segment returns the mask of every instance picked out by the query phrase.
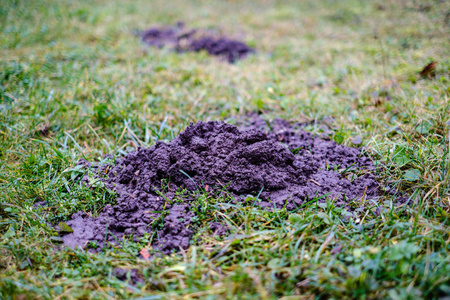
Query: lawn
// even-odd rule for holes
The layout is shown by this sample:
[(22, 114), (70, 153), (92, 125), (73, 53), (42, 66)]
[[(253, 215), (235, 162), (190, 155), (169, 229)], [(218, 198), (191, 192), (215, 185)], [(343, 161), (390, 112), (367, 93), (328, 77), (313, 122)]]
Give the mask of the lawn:
[[(7, 299), (354, 299), (450, 299), (450, 2), (434, 0), (314, 1), (164, 1), (98, 0), (60, 1), (48, 0), (24, 1), (2, 0), (0, 11), (0, 299)], [(100, 163), (107, 153), (120, 157), (140, 146), (150, 147), (158, 141), (171, 141), (192, 122), (222, 120), (232, 123), (246, 114), (256, 112), (267, 120), (279, 118), (306, 124), (304, 130), (320, 135), (325, 131), (339, 144), (354, 146), (354, 139), (360, 136), (365, 151), (378, 166), (377, 181), (397, 196), (384, 196), (377, 204), (379, 215), (363, 207), (355, 218), (343, 218), (341, 210), (331, 204), (326, 206), (308, 205), (294, 214), (284, 209), (268, 211), (254, 207), (229, 207), (224, 211), (207, 205), (218, 199), (201, 199), (211, 215), (220, 214), (230, 230), (228, 237), (209, 235), (207, 222), (200, 221), (190, 247), (184, 251), (143, 259), (139, 253), (150, 241), (127, 239), (97, 252), (63, 247), (55, 225), (68, 220), (79, 210), (98, 216), (106, 204), (115, 204), (115, 194), (103, 187), (91, 188), (78, 184), (71, 174), (80, 158)], [(134, 33), (154, 25), (172, 25), (180, 21), (192, 28), (203, 28), (244, 41), (256, 49), (256, 53), (231, 65), (204, 53), (183, 53), (146, 47)], [(420, 76), (421, 70), (432, 61), (438, 62), (432, 75)], [(397, 202), (399, 195), (408, 199), (404, 205)]]

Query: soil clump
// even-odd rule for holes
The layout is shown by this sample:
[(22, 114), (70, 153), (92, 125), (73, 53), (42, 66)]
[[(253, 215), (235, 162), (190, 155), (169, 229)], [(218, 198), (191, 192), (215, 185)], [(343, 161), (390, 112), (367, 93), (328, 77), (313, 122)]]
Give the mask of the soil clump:
[(183, 23), (179, 23), (173, 27), (152, 27), (140, 33), (140, 36), (143, 42), (148, 45), (159, 48), (168, 47), (180, 53), (190, 51), (196, 52), (205, 51), (210, 55), (221, 57), (231, 63), (243, 58), (250, 54), (255, 52), (255, 50), (244, 43), (240, 41), (228, 38), (224, 36), (216, 37), (204, 30), (196, 29), (189, 30), (185, 28)]
[[(225, 193), (233, 203), (244, 203), (249, 195), (253, 196), (256, 204), (265, 209), (282, 209), (294, 210), (311, 201), (325, 203), (327, 198), (332, 200), (335, 206), (342, 207), (351, 212), (350, 202), (354, 200), (361, 201), (376, 201), (379, 195), (378, 186), (373, 173), (375, 168), (370, 158), (363, 155), (362, 149), (343, 146), (329, 140), (322, 139), (295, 127), (286, 121), (277, 119), (268, 125), (263, 119), (255, 118), (246, 126), (241, 128), (222, 122), (201, 122), (189, 125), (186, 130), (169, 143), (159, 142), (150, 148), (141, 148), (118, 159), (114, 165), (96, 165), (83, 160), (78, 163), (91, 170), (104, 182), (105, 186), (118, 194), (116, 206), (108, 205), (98, 217), (93, 218), (82, 212), (75, 213), (67, 223), (75, 232), (63, 236), (64, 243), (72, 247), (85, 247), (88, 242), (95, 241), (101, 248), (107, 242), (115, 243), (124, 237), (133, 235), (137, 241), (146, 233), (154, 236), (154, 248), (166, 253), (189, 247), (195, 214), (196, 199), (192, 192), (200, 190), (216, 195)], [(226, 234), (228, 230), (218, 223), (210, 224), (216, 234)], [(186, 195), (180, 198), (180, 190)], [(346, 175), (352, 170), (353, 177)], [(89, 182), (86, 175), (84, 181)]]

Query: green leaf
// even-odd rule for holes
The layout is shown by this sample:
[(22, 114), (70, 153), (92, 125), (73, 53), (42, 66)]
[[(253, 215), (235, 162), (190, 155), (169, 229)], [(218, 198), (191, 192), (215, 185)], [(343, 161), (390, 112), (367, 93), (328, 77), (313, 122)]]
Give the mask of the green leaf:
[(400, 166), (400, 167), (405, 165), (410, 162), (410, 160), (407, 156), (399, 154), (398, 156), (397, 154), (397, 156), (393, 158), (393, 161)]
[(290, 223), (295, 224), (295, 223), (299, 223), (304, 219), (298, 214), (290, 214), (288, 219)]
[(353, 215), (353, 214), (349, 212), (345, 209), (342, 209), (341, 211), (341, 215), (343, 216), (347, 216), (352, 217)]
[(73, 233), (73, 229), (63, 222), (59, 222), (58, 226), (60, 230), (60, 233)]
[(322, 212), (320, 212), (316, 214), (319, 218), (323, 220), (325, 224), (330, 225), (332, 223), (329, 216), (326, 214)]
[(343, 133), (337, 132), (336, 134), (335, 132), (334, 139), (338, 144), (342, 144), (345, 139), (345, 135)]
[(389, 255), (389, 259), (394, 261), (398, 261), (404, 259), (411, 260), (414, 256), (420, 249), (419, 247), (411, 243), (408, 243), (404, 241), (402, 241), (392, 247), (390, 252)]
[(278, 258), (274, 258), (272, 259), (268, 262), (267, 267), (271, 269), (276, 269), (280, 267), (280, 262), (282, 261)]
[(20, 264), (19, 269), (21, 270), (25, 269), (28, 265), (29, 267), (29, 262), (26, 260), (25, 260)]
[(410, 169), (406, 171), (405, 172), (403, 176), (403, 177), (405, 180), (413, 182), (413, 181), (417, 181), (420, 177), (420, 170), (416, 169)]
[(411, 161), (411, 160), (408, 155), (408, 149), (405, 147), (401, 146), (397, 146), (396, 145), (395, 150), (392, 156), (392, 161), (399, 165), (400, 167), (405, 165)]
[(264, 101), (261, 99), (257, 99), (255, 102), (256, 105), (258, 110), (262, 110), (264, 106)]
[(353, 256), (358, 259), (361, 258), (362, 254), (362, 250), (358, 248), (357, 249), (353, 249)]
[(424, 121), (415, 128), (416, 132), (420, 133), (421, 134), (427, 134), (432, 129), (433, 125), (428, 121)]

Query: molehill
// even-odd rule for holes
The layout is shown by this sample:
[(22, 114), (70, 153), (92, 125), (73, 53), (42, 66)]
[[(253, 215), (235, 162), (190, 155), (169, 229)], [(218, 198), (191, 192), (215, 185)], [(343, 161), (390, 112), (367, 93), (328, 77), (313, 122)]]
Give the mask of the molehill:
[[(75, 232), (63, 236), (64, 243), (72, 247), (85, 246), (90, 241), (95, 241), (101, 248), (107, 242), (113, 243), (127, 235), (133, 235), (136, 239), (145, 234), (157, 231), (154, 248), (166, 253), (188, 247), (193, 233), (191, 222), (195, 214), (193, 197), (176, 198), (176, 191), (184, 190), (190, 192), (201, 190), (208, 193), (226, 193), (234, 203), (244, 202), (248, 195), (258, 196), (256, 204), (264, 209), (286, 208), (293, 211), (309, 201), (325, 202), (327, 198), (332, 199), (335, 206), (345, 207), (351, 213), (349, 203), (353, 200), (364, 201), (377, 200), (379, 186), (373, 174), (374, 166), (370, 158), (363, 155), (360, 149), (343, 146), (295, 128), (284, 120), (275, 120), (270, 126), (271, 130), (262, 122), (255, 122), (241, 129), (223, 122), (201, 122), (189, 125), (178, 137), (168, 143), (160, 142), (148, 149), (142, 148), (116, 160), (115, 165), (99, 166), (80, 159), (79, 163), (93, 171), (107, 187), (117, 193), (117, 205), (109, 205), (98, 217), (92, 218), (81, 212), (76, 213), (67, 223)], [(342, 170), (351, 170), (359, 172), (359, 177), (348, 178)], [(209, 226), (222, 234), (226, 232), (221, 224), (214, 223)], [(151, 226), (156, 220), (163, 220), (160, 227)]]
[(203, 30), (197, 29), (188, 30), (185, 28), (183, 23), (179, 23), (173, 27), (153, 27), (141, 32), (140, 36), (143, 42), (148, 45), (159, 48), (168, 47), (180, 53), (190, 51), (196, 52), (205, 51), (210, 55), (221, 57), (231, 63), (243, 58), (250, 54), (255, 52), (255, 50), (244, 43), (240, 41), (228, 38), (224, 36), (216, 37)]

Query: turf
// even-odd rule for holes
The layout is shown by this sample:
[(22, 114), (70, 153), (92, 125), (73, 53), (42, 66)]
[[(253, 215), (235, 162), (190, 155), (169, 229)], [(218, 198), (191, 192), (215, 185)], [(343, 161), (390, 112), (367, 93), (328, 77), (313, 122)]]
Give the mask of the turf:
[[(260, 1), (253, 3), (238, 1), (103, 1), (5, 1), (0, 7), (0, 298), (5, 299), (165, 299), (169, 298), (240, 299), (309, 299), (342, 298), (443, 299), (450, 294), (450, 146), (449, 55), (450, 5), (448, 1)], [(159, 140), (171, 140), (191, 122), (226, 119), (257, 111), (269, 119), (277, 117), (311, 124), (305, 129), (315, 133), (331, 130), (330, 138), (349, 147), (358, 135), (373, 160), (383, 167), (378, 179), (380, 183), (407, 196), (409, 204), (397, 207), (393, 198), (385, 197), (379, 204), (379, 216), (363, 209), (358, 218), (346, 219), (330, 200), (326, 206), (306, 206), (294, 214), (283, 210), (268, 212), (249, 206), (216, 206), (221, 200), (195, 194), (202, 208), (194, 241), (188, 251), (145, 261), (137, 255), (151, 241), (122, 240), (119, 246), (94, 254), (80, 250), (61, 249), (57, 233), (50, 225), (66, 220), (78, 209), (97, 215), (106, 204), (114, 203), (115, 196), (99, 184), (91, 188), (77, 185), (75, 162), (80, 158), (100, 162), (105, 154), (121, 155), (140, 146), (150, 146)], [(178, 53), (144, 47), (132, 33), (154, 24), (173, 24), (183, 20), (191, 27), (207, 28), (245, 41), (259, 52), (235, 64), (229, 64), (203, 53)], [(232, 235), (226, 239), (210, 236), (206, 223), (210, 215), (229, 225)], [(117, 278), (114, 272), (117, 267), (133, 271), (145, 280), (134, 284)], [(438, 61), (435, 77), (420, 78), (419, 73), (430, 61)], [(47, 206), (38, 209), (35, 204), (47, 200)]]

